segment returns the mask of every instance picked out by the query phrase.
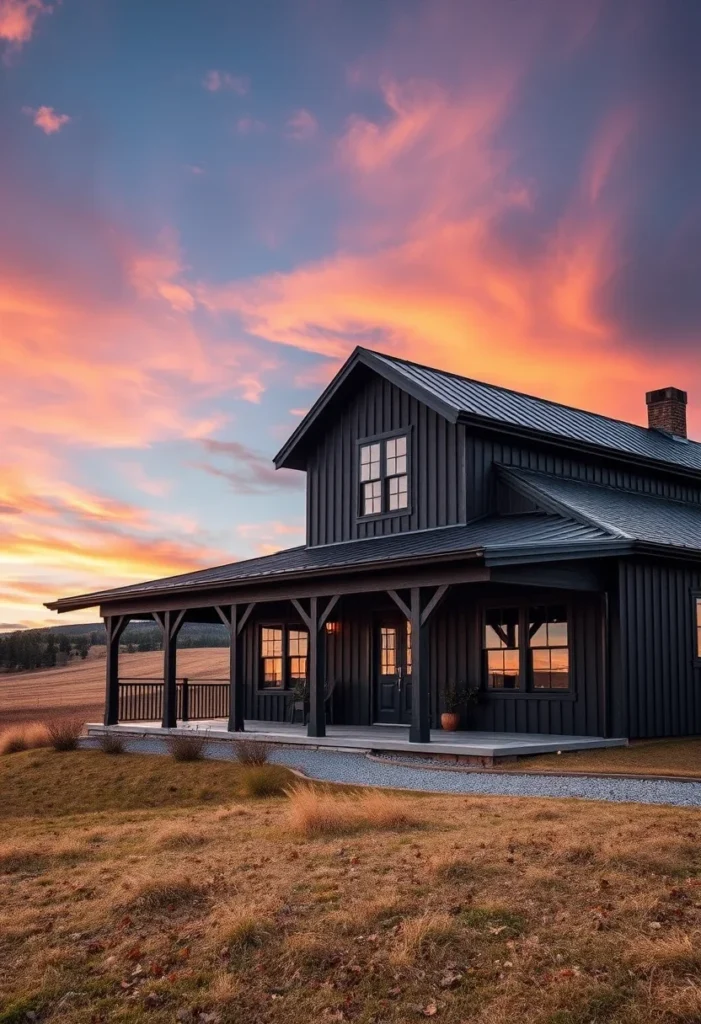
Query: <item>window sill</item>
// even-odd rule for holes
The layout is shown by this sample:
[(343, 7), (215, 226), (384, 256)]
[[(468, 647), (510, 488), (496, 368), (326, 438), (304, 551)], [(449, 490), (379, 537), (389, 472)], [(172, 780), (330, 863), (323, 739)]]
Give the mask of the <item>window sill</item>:
[(257, 694), (267, 696), (271, 695), (286, 696), (292, 696), (293, 692), (291, 689), (279, 688), (271, 687), (273, 688), (263, 688), (259, 687), (255, 689)]
[(566, 691), (533, 691), (519, 689), (510, 691), (488, 690), (479, 691), (484, 694), (489, 698), (502, 699), (514, 699), (519, 698), (541, 700), (551, 700), (572, 701), (576, 700), (576, 693), (570, 690)]
[(378, 521), (393, 518), (399, 518), (403, 516), (408, 516), (412, 514), (412, 506), (407, 506), (406, 508), (367, 515), (356, 515), (356, 523), (359, 524)]

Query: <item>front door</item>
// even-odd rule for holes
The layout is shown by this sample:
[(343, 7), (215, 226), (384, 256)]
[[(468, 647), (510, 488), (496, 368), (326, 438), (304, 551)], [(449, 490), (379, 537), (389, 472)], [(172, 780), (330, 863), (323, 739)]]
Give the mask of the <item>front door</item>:
[(409, 723), (411, 716), (411, 624), (405, 620), (392, 618), (378, 622), (376, 629), (376, 679), (377, 709), (376, 720), (381, 723)]

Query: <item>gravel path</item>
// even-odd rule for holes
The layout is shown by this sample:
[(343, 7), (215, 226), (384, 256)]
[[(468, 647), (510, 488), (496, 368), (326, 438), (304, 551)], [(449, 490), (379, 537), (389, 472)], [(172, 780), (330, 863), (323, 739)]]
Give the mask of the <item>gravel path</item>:
[[(569, 798), (697, 807), (701, 806), (701, 783), (626, 779), (576, 778), (562, 776), (510, 775), (453, 771), (382, 763), (368, 758), (363, 754), (281, 747), (274, 750), (270, 760), (298, 769), (311, 778), (324, 781), (456, 794), (464, 794)], [(166, 752), (163, 742), (158, 739), (129, 738), (126, 745), (130, 751), (162, 754)], [(232, 755), (228, 744), (210, 743), (206, 750), (206, 757), (227, 759)], [(82, 745), (93, 748), (98, 743), (89, 738)]]

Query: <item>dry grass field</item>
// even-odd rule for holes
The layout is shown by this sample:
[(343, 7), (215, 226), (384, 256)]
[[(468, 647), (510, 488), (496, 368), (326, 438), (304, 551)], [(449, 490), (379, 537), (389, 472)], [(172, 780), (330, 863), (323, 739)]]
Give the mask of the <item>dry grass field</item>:
[(514, 763), (508, 769), (519, 772), (526, 770), (545, 772), (581, 772), (665, 776), (701, 777), (701, 737), (690, 738), (636, 741), (625, 747), (565, 753), (559, 756), (543, 755), (528, 758)]
[[(105, 675), (105, 647), (92, 647), (86, 661), (75, 660), (65, 667), (31, 672), (0, 674), (0, 728), (58, 714), (79, 714), (87, 720), (101, 720), (104, 703)], [(193, 679), (207, 677), (228, 678), (228, 648), (184, 648), (178, 651), (178, 677), (185, 676)], [(120, 674), (125, 677), (162, 678), (163, 652), (120, 653)]]
[(690, 1024), (701, 1021), (701, 816), (697, 810), (559, 801), (417, 796), (304, 787), (291, 796), (251, 799), (250, 771), (276, 773), (271, 789), (300, 786), (284, 769), (209, 762), (177, 764), (170, 758), (83, 751), (67, 753), (39, 750), (0, 757), (0, 803), (4, 840), (0, 846), (0, 1024), (119, 1022), (126, 1024), (307, 1024), (311, 1021), (401, 1024), (432, 1017), (450, 1024)]

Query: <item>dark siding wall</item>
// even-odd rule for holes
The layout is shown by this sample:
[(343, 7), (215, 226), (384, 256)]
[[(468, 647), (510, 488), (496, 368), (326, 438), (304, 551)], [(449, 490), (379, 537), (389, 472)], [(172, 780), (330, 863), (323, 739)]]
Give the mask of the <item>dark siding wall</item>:
[[(480, 704), (470, 712), (469, 728), (493, 731), (563, 733), (579, 735), (599, 735), (603, 732), (602, 698), (602, 603), (599, 595), (556, 593), (521, 587), (517, 589), (493, 586), (456, 587), (432, 619), (429, 642), (432, 725), (437, 728), (444, 705), (443, 696), (446, 686), (469, 682), (472, 686), (482, 681), (482, 602), (493, 597), (510, 604), (539, 603), (549, 600), (565, 601), (570, 609), (571, 660), (574, 682), (574, 698), (549, 696), (497, 697), (484, 693)], [(346, 602), (339, 616), (341, 633), (327, 637), (328, 679), (334, 679), (333, 713), (335, 724), (370, 725), (375, 718), (373, 702), (373, 639), (375, 622), (384, 614), (397, 615), (395, 606), (376, 595), (363, 601)], [(257, 693), (257, 625), (246, 627), (246, 718), (284, 722), (288, 705), (284, 695)]]
[[(492, 731), (558, 733), (581, 735), (601, 735), (604, 727), (602, 712), (603, 678), (602, 625), (602, 601), (599, 595), (568, 594), (561, 592), (555, 597), (534, 591), (525, 597), (522, 591), (505, 588), (500, 600), (513, 605), (550, 600), (567, 602), (570, 614), (570, 646), (574, 698), (530, 695), (520, 696), (497, 696), (484, 692), (477, 706), (469, 710), (468, 728)], [(482, 606), (466, 588), (438, 613), (432, 625), (430, 646), (432, 715), (434, 722), (438, 722), (442, 706), (442, 695), (447, 685), (479, 685), (482, 679)], [(497, 594), (494, 586), (488, 593)]]
[(510, 496), (508, 490), (495, 481), (492, 468), (495, 463), (526, 469), (673, 499), (701, 503), (701, 488), (668, 476), (626, 470), (624, 467), (609, 465), (600, 460), (586, 460), (562, 456), (535, 445), (520, 445), (481, 435), (470, 430), (466, 433), (467, 513), (469, 519), (489, 513), (497, 507), (504, 512), (530, 511), (528, 503)]
[[(334, 424), (324, 436), (309, 460), (307, 474), (307, 541), (313, 545), (453, 524), (466, 521), (465, 433), (463, 428), (454, 426), (423, 404), (381, 378), (375, 377), (349, 402), (340, 407)], [(410, 514), (367, 521), (357, 521), (358, 500), (357, 441), (363, 438), (405, 428), (410, 434), (411, 466), (411, 509)]]
[(612, 658), (611, 713), (612, 733), (633, 738), (701, 734), (701, 670), (695, 663), (692, 592), (701, 589), (701, 571), (679, 566), (640, 561), (621, 561), (619, 568), (618, 593), (612, 600), (613, 612), (612, 619), (619, 631)]

